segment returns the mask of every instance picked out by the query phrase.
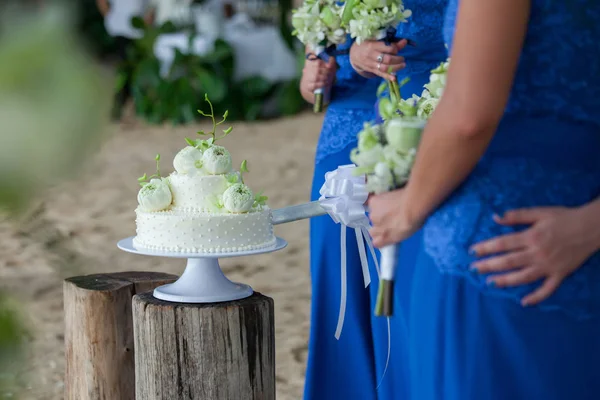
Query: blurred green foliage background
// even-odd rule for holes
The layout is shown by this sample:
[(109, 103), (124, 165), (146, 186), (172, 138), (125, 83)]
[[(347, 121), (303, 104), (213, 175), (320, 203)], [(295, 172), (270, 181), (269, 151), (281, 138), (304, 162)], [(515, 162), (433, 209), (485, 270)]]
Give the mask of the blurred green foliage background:
[[(74, 15), (51, 1), (43, 1), (43, 7), (27, 2), (21, 3), (13, 2), (0, 4), (0, 219), (18, 218), (34, 198), (45, 189), (78, 172), (82, 163), (100, 144), (105, 126), (109, 119), (112, 94), (110, 89), (113, 79), (89, 55), (87, 44), (79, 42)], [(5, 295), (0, 294), (0, 398), (15, 398), (12, 388), (13, 374), (21, 357), (26, 332), (19, 320), (18, 306)]]
[[(168, 75), (164, 77), (160, 75), (160, 64), (153, 51), (155, 41), (160, 34), (178, 30), (171, 22), (161, 26), (149, 26), (140, 18), (134, 18), (134, 25), (144, 31), (144, 37), (133, 42), (127, 50), (127, 59), (118, 65), (117, 81), (114, 89), (115, 95), (124, 89), (131, 94), (137, 116), (151, 123), (170, 122), (174, 124), (191, 123), (201, 118), (196, 111), (206, 92), (214, 103), (215, 111), (219, 113), (229, 110), (231, 120), (255, 120), (296, 114), (307, 107), (298, 90), (300, 76), (285, 82), (272, 83), (258, 76), (238, 81), (233, 80), (236, 61), (233, 49), (225, 40), (218, 40), (212, 53), (201, 56), (184, 54), (178, 50)], [(96, 7), (95, 0), (80, 0), (76, 2), (77, 29), (82, 35), (89, 50), (102, 61), (114, 58), (117, 51), (115, 40), (106, 33), (102, 17)], [(279, 0), (279, 29), (284, 40), (292, 50), (298, 53), (299, 60), (303, 62), (303, 50), (295, 47), (289, 22), (292, 4), (291, 0)], [(121, 116), (122, 106), (117, 98), (112, 114), (116, 118)], [(297, 70), (301, 71), (302, 63)]]

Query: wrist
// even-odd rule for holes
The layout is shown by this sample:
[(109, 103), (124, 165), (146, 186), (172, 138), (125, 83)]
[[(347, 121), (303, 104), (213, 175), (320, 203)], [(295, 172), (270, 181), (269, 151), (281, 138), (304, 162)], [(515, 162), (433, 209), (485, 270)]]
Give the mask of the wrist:
[(581, 223), (581, 235), (585, 240), (590, 253), (594, 253), (600, 250), (600, 201), (596, 199), (596, 201), (586, 204), (578, 208), (577, 211), (580, 217)]
[(405, 189), (406, 192), (404, 197), (404, 201), (402, 207), (404, 215), (405, 220), (408, 221), (411, 226), (421, 226), (427, 218), (431, 210), (426, 210), (422, 205), (424, 204), (419, 201), (413, 194), (413, 190), (410, 190), (410, 185), (407, 185)]

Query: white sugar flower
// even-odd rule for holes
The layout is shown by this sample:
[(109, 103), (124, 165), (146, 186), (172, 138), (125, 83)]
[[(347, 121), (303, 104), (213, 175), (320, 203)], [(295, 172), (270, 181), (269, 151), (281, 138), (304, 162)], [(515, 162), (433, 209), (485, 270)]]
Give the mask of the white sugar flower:
[(386, 127), (385, 132), (386, 137), (389, 146), (400, 152), (407, 153), (418, 146), (424, 126), (424, 121), (416, 120), (408, 120), (397, 118), (389, 121)]
[(222, 200), (224, 208), (231, 213), (244, 213), (250, 211), (254, 203), (255, 199), (254, 195), (247, 185), (239, 183), (231, 186), (223, 193)]
[(202, 160), (204, 169), (210, 174), (215, 175), (224, 174), (230, 172), (232, 168), (232, 159), (230, 154), (228, 150), (221, 146), (213, 145), (204, 152)]
[(177, 153), (173, 161), (173, 165), (176, 171), (181, 174), (186, 174), (196, 172), (202, 168), (203, 160), (203, 152), (196, 148), (191, 146), (187, 146)]
[(165, 209), (171, 205), (172, 201), (172, 195), (167, 179), (152, 179), (149, 183), (145, 184), (140, 190), (138, 194), (138, 202), (142, 210), (150, 212), (160, 211)]

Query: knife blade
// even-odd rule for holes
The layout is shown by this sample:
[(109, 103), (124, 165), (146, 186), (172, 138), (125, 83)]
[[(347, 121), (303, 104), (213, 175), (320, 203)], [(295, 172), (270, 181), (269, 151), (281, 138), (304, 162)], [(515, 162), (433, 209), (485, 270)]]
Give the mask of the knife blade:
[(322, 208), (319, 201), (315, 201), (306, 203), (272, 210), (272, 221), (273, 225), (277, 225), (319, 216), (327, 214), (326, 210)]

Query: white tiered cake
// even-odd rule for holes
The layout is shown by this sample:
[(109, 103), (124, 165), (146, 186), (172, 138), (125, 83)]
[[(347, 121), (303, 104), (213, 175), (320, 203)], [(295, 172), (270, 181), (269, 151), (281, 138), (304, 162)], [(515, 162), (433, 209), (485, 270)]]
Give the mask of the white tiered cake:
[[(175, 170), (169, 177), (161, 178), (158, 169), (160, 155), (156, 157), (157, 165), (157, 174), (151, 176), (148, 183), (146, 176), (139, 179), (143, 186), (138, 195), (139, 205), (136, 210), (137, 235), (134, 239), (135, 246), (154, 250), (199, 253), (220, 253), (253, 250), (274, 246), (276, 241), (273, 231), (271, 210), (265, 205), (266, 196), (256, 195), (243, 183), (243, 173), (247, 172), (245, 160), (241, 166), (240, 171), (233, 171), (230, 153), (224, 147), (216, 145), (215, 131), (217, 126), (225, 120), (226, 114), (220, 123), (213, 122), (213, 129), (208, 140), (187, 140), (190, 145), (179, 152), (173, 162)], [(230, 127), (224, 133), (223, 137), (232, 132)]]

